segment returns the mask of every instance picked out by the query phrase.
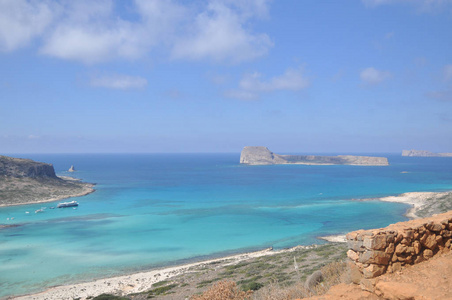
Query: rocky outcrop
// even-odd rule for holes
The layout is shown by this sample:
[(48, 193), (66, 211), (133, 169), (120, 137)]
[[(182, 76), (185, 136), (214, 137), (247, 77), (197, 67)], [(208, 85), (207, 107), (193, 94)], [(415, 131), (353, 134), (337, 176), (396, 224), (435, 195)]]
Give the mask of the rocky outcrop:
[(367, 230), (360, 230), (347, 234), (347, 241), (349, 249), (347, 255), (350, 260), (351, 279), (355, 283), (360, 284), (365, 286), (370, 284), (373, 278), (377, 277), (387, 272), (391, 273), (399, 271), (403, 266), (416, 264), (431, 258), (438, 253), (447, 251), (451, 248), (452, 226), (452, 211), (446, 213), (423, 219), (419, 219), (406, 222), (393, 224), (383, 229)]
[(421, 150), (403, 150), (402, 152), (402, 156), (421, 157), (452, 157), (452, 153), (434, 153), (429, 151)]
[(73, 178), (67, 177), (64, 178), (56, 176), (55, 171), (52, 165), (27, 159), (14, 158), (5, 156), (0, 156), (0, 206), (17, 205), (60, 200), (65, 198), (85, 195), (94, 191), (93, 184), (81, 182)]
[(377, 166), (385, 166), (389, 165), (387, 158), (383, 157), (357, 156), (348, 155), (330, 156), (299, 155), (281, 155), (271, 152), (268, 148), (260, 146), (247, 146), (241, 151), (240, 164), (259, 165), (286, 164), (326, 165), (354, 165)]
[(23, 177), (38, 178), (43, 177), (54, 178), (56, 179), (57, 177), (54, 170), (53, 165), (45, 163), (33, 161), (34, 160), (26, 159), (16, 158), (4, 156), (0, 156), (0, 176)]
[(282, 164), (287, 162), (281, 155), (275, 154), (265, 147), (257, 146), (245, 146), (241, 153), (240, 162), (242, 164), (259, 165), (278, 164)]

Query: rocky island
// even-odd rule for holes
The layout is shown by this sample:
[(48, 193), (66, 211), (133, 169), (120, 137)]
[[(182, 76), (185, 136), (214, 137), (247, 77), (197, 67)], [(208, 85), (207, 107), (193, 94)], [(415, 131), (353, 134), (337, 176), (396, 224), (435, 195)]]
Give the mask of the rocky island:
[(421, 150), (403, 150), (402, 152), (402, 156), (419, 157), (452, 157), (452, 153), (434, 153), (429, 151)]
[(383, 157), (357, 156), (349, 155), (327, 156), (305, 155), (281, 155), (271, 152), (267, 147), (259, 146), (245, 146), (241, 153), (240, 162), (241, 164), (256, 165), (290, 164), (321, 165), (351, 165), (374, 166), (388, 166), (389, 164), (387, 158)]
[(28, 159), (16, 158), (5, 156), (0, 156), (0, 206), (17, 205), (44, 202), (55, 201), (70, 197), (82, 196), (90, 193), (94, 191), (93, 184), (81, 182), (80, 180), (69, 177), (60, 177), (56, 176), (53, 165), (35, 161)]

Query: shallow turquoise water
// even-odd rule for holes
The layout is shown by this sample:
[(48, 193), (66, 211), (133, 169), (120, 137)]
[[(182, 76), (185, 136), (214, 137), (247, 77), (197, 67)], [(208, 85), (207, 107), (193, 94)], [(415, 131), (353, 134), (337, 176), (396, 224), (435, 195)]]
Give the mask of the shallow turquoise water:
[[(35, 155), (25, 157), (53, 163), (58, 174), (75, 176), (97, 184), (95, 193), (74, 199), (81, 203), (77, 209), (48, 209), (42, 214), (32, 213), (42, 206), (55, 206), (58, 202), (14, 207), (0, 208), (0, 224), (20, 224), (19, 227), (0, 230), (0, 297), (39, 291), (50, 286), (83, 281), (192, 260), (270, 247), (281, 248), (302, 244), (323, 243), (315, 237), (342, 233), (361, 228), (382, 227), (394, 222), (405, 220), (406, 205), (374, 201), (355, 201), (414, 191), (439, 191), (452, 189), (452, 158), (416, 158), (388, 155), (391, 165), (387, 167), (282, 165), (278, 166), (244, 166), (238, 164), (239, 154), (205, 154)], [(73, 164), (78, 171), (71, 174), (65, 171)]]

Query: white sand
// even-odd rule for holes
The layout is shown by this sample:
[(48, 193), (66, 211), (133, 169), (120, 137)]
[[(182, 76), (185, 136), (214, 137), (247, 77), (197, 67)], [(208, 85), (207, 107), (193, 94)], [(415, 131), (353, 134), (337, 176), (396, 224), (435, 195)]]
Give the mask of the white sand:
[(346, 235), (330, 235), (332, 236), (328, 236), (318, 237), (318, 239), (322, 239), (330, 242), (339, 243), (345, 243), (346, 241)]
[(396, 196), (392, 196), (384, 197), (377, 200), (389, 202), (395, 202), (408, 204), (414, 206), (406, 212), (406, 216), (413, 219), (419, 218), (415, 213), (426, 204), (427, 199), (433, 198), (437, 198), (442, 197), (448, 194), (449, 192), (410, 192), (406, 193)]
[(30, 300), (47, 299), (70, 300), (77, 298), (83, 300), (91, 296), (96, 296), (104, 293), (125, 295), (126, 294), (145, 291), (151, 288), (153, 284), (181, 274), (192, 272), (195, 267), (201, 267), (213, 263), (221, 263), (225, 265), (235, 264), (245, 260), (287, 252), (291, 252), (302, 249), (309, 249), (317, 247), (315, 244), (311, 246), (298, 246), (291, 248), (277, 251), (273, 251), (271, 248), (260, 251), (236, 255), (173, 267), (169, 267), (161, 269), (121, 276), (103, 279), (85, 283), (74, 284), (70, 285), (53, 287), (41, 293), (11, 298), (11, 299)]
[[(376, 200), (388, 202), (392, 202), (403, 203), (408, 204), (412, 206), (405, 214), (408, 218), (415, 219), (420, 218), (416, 214), (417, 211), (423, 207), (428, 199), (434, 199), (442, 197), (450, 193), (451, 192), (409, 192), (394, 196), (390, 196), (381, 198), (363, 199), (360, 201)], [(340, 235), (335, 235), (329, 236), (319, 237), (317, 238), (332, 242), (346, 242), (345, 233)]]

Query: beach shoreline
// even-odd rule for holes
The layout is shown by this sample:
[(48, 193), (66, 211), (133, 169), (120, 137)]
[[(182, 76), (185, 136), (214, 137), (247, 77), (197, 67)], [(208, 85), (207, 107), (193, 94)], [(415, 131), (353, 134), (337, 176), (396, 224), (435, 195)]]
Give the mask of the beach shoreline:
[[(6, 299), (28, 300), (49, 299), (71, 299), (78, 298), (82, 300), (94, 296), (104, 293), (118, 294), (123, 295), (133, 293), (142, 292), (151, 289), (153, 285), (159, 282), (183, 274), (192, 273), (191, 269), (211, 264), (216, 264), (220, 263), (224, 265), (237, 263), (259, 257), (274, 255), (281, 253), (295, 251), (299, 249), (311, 249), (317, 247), (317, 245), (311, 245), (309, 246), (297, 246), (290, 248), (275, 251), (271, 248), (257, 251), (233, 255), (174, 266), (148, 270), (125, 275), (116, 276), (108, 278), (97, 279), (92, 281), (52, 287), (42, 292), (27, 295), (6, 297)], [(360, 199), (360, 201), (370, 201), (375, 200), (387, 202), (405, 203), (412, 206), (407, 211), (405, 215), (411, 219), (420, 218), (416, 213), (422, 209), (430, 202), (442, 197), (449, 196), (452, 198), (452, 191), (446, 192), (409, 192), (394, 196), (390, 196), (379, 198)], [(345, 243), (345, 233), (337, 235), (318, 237), (318, 239), (327, 241), (331, 243)]]
[[(424, 217), (424, 214), (434, 214), (443, 212), (438, 206), (439, 202), (443, 199), (452, 199), (452, 191), (447, 191), (443, 192), (409, 192), (405, 193), (395, 196), (389, 196), (376, 199), (379, 201), (401, 203), (411, 205), (411, 209), (410, 207), (405, 214), (405, 216), (411, 219), (415, 219)], [(424, 210), (427, 211), (422, 214), (420, 213)]]
[(67, 182), (72, 182), (76, 183), (81, 190), (72, 193), (68, 193), (63, 195), (59, 195), (42, 199), (30, 201), (29, 200), (22, 202), (18, 202), (0, 203), (0, 207), (18, 206), (23, 205), (35, 204), (52, 202), (75, 197), (81, 197), (92, 193), (96, 191), (94, 188), (95, 184), (93, 183), (84, 182), (80, 179), (72, 177), (66, 176), (58, 176), (58, 178), (63, 180)]
[(148, 290), (155, 284), (161, 281), (170, 279), (176, 276), (193, 272), (193, 269), (210, 265), (217, 265), (226, 266), (261, 257), (293, 252), (303, 249), (314, 249), (319, 245), (310, 245), (308, 246), (297, 246), (285, 249), (275, 250), (271, 248), (250, 252), (185, 264), (139, 272), (130, 274), (98, 279), (93, 281), (79, 283), (52, 287), (42, 292), (32, 294), (16, 296), (10, 296), (4, 299), (27, 300), (54, 299), (71, 300), (76, 298), (83, 300), (103, 293), (124, 295), (126, 294), (142, 292)]

